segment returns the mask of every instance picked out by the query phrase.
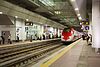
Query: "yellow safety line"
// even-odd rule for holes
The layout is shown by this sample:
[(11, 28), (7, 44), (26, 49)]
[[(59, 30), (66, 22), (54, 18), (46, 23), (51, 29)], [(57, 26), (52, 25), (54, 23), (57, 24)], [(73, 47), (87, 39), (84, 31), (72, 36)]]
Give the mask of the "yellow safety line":
[(69, 51), (67, 50), (69, 50), (81, 40), (81, 39), (71, 44), (64, 48), (65, 49), (61, 51), (63, 52), (61, 52), (46, 62), (40, 65), (42, 66), (39, 67), (48, 67), (58, 59), (62, 56), (67, 52)]

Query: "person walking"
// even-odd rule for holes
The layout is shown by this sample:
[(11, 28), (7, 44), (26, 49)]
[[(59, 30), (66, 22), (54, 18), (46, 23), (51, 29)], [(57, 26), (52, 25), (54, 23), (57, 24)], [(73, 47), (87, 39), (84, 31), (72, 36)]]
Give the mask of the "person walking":
[(90, 36), (88, 45), (92, 45), (92, 36), (93, 35), (89, 34), (89, 38)]

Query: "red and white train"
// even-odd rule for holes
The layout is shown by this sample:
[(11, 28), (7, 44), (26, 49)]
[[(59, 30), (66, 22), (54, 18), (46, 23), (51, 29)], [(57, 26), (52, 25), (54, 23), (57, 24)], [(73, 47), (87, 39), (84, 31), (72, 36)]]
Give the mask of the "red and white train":
[(75, 28), (64, 28), (61, 35), (61, 41), (64, 43), (71, 43), (75, 41), (81, 37), (81, 33), (75, 30), (73, 29)]

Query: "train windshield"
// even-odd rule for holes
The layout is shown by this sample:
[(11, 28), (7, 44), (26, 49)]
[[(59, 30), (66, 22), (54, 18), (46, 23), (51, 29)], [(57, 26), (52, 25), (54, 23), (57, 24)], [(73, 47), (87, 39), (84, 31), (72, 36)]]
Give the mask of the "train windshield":
[(68, 28), (66, 28), (62, 31), (65, 32), (69, 32), (71, 30)]

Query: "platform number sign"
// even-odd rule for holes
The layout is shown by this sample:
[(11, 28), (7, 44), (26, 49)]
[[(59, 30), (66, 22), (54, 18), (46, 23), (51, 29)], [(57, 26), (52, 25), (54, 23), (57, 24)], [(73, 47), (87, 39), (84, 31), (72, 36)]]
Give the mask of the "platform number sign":
[(85, 26), (85, 30), (89, 30), (89, 26)]
[(82, 25), (89, 25), (89, 21), (82, 21), (82, 23), (81, 21)]
[(33, 22), (25, 22), (25, 26), (33, 26)]

